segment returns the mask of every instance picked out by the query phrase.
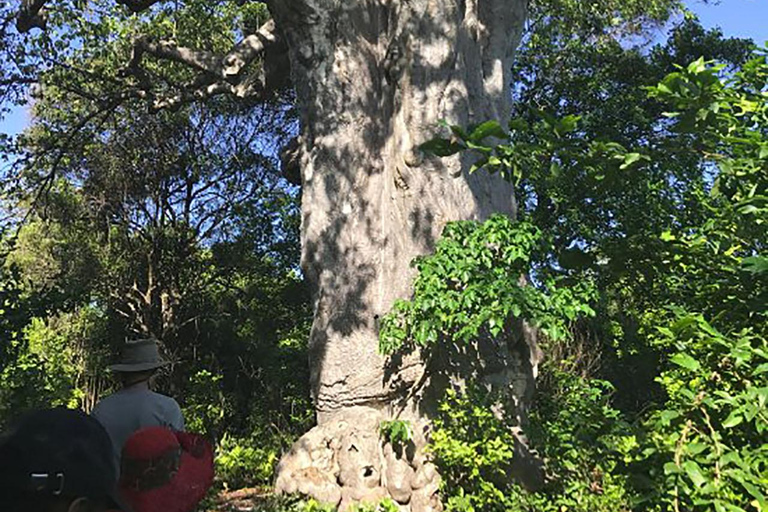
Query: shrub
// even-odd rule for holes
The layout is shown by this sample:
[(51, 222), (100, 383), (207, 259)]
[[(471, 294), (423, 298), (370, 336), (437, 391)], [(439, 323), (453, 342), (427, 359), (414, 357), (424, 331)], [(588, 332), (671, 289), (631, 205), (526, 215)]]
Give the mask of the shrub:
[(225, 434), (217, 446), (215, 462), (216, 466), (216, 479), (227, 489), (237, 489), (249, 486), (260, 485), (269, 485), (273, 479), (274, 469), (280, 454), (280, 448), (276, 446), (260, 446), (257, 440), (250, 438), (236, 438)]
[(726, 335), (715, 329), (701, 315), (682, 315), (669, 327), (659, 328), (656, 342), (670, 348), (669, 365), (658, 378), (669, 397), (660, 409), (652, 412), (643, 425), (646, 433), (637, 457), (648, 483), (641, 504), (644, 510), (729, 511), (768, 510), (768, 352), (768, 340), (748, 328)]
[(471, 388), (464, 392), (450, 391), (440, 406), (440, 413), (431, 436), (431, 450), (444, 478), (443, 492), (448, 510), (466, 512), (534, 512), (561, 511), (606, 512), (627, 510), (631, 496), (627, 478), (621, 469), (636, 441), (619, 412), (609, 405), (611, 384), (594, 379), (584, 379), (555, 369), (545, 368), (551, 388), (543, 391), (531, 415), (530, 424), (526, 429), (530, 442), (546, 459), (548, 475), (544, 488), (533, 492), (526, 491), (510, 477), (515, 451), (513, 427), (493, 412), (494, 397), (481, 388)]

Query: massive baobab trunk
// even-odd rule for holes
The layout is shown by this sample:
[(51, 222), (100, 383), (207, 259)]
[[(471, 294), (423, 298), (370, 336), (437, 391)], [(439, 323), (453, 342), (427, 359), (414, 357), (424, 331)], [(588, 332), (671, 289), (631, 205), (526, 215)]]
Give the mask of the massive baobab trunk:
[[(441, 120), (464, 126), (492, 119), (505, 121), (509, 112), (512, 55), (522, 32), (527, 0), (266, 0), (273, 18), (223, 54), (181, 46), (175, 41), (136, 37), (130, 58), (119, 74), (127, 88), (113, 101), (144, 100), (157, 110), (219, 94), (263, 98), (286, 85), (288, 68), (301, 113), (301, 137), (291, 154), (300, 167), (302, 191), (302, 266), (314, 286), (315, 316), (310, 340), (311, 378), (319, 425), (300, 439), (278, 466), (277, 490), (304, 492), (346, 508), (351, 501), (391, 497), (412, 512), (438, 509), (436, 472), (423, 453), (424, 431), (416, 429), (415, 449), (401, 455), (377, 438), (379, 422), (396, 412), (421, 427), (428, 402), (421, 390), (430, 377), (416, 354), (389, 368), (378, 352), (377, 319), (389, 311), (395, 299), (408, 296), (413, 275), (409, 262), (416, 256), (430, 251), (447, 221), (484, 218), (495, 212), (514, 214), (515, 207), (511, 185), (480, 172), (468, 176), (466, 156), (441, 159), (421, 154), (417, 146), (435, 134)], [(525, 395), (533, 368), (524, 342), (492, 366), (493, 380), (512, 384), (516, 395)], [(199, 72), (199, 77), (167, 94), (168, 84), (157, 89), (141, 63), (148, 58), (180, 62)], [(44, 0), (23, 0), (17, 21), (20, 30), (45, 26)], [(162, 0), (115, 0), (136, 12), (143, 11)], [(248, 66), (260, 58), (262, 66)]]
[[(271, 11), (288, 44), (293, 80), (302, 114), (301, 157), (302, 187), (302, 266), (314, 286), (315, 314), (310, 343), (312, 385), (319, 425), (297, 443), (278, 468), (278, 490), (309, 492), (326, 501), (346, 504), (354, 500), (391, 496), (415, 512), (437, 508), (435, 472), (420, 455), (401, 461), (388, 449), (380, 449), (377, 422), (391, 415), (393, 402), (420, 378), (423, 368), (416, 358), (401, 365), (393, 375), (385, 375), (385, 361), (377, 352), (377, 319), (388, 312), (395, 298), (407, 297), (413, 274), (409, 264), (415, 256), (429, 252), (447, 221), (462, 219), (482, 219), (494, 212), (515, 213), (511, 186), (484, 173), (466, 174), (467, 161), (426, 157), (417, 146), (435, 134), (441, 120), (461, 125), (493, 119), (506, 120), (508, 113), (511, 59), (524, 23), (525, 0), (431, 0), (349, 1), (306, 0), (274, 4)], [(416, 422), (421, 414), (417, 396), (405, 414)]]

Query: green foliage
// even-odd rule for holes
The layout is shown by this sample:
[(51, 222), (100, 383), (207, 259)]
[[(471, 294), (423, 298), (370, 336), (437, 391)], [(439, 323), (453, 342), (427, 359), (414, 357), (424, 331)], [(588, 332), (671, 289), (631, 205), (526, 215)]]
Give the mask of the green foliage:
[(382, 318), (380, 334), (380, 351), (387, 355), (403, 348), (433, 346), (439, 343), (452, 344), (467, 344), (481, 335), (496, 337), (509, 330), (514, 319), (530, 321), (553, 339), (560, 339), (565, 335), (568, 323), (581, 315), (593, 313), (588, 303), (591, 293), (588, 283), (565, 287), (557, 280), (542, 274), (538, 285), (526, 284), (523, 278), (530, 270), (534, 254), (542, 240), (542, 233), (529, 223), (518, 223), (498, 214), (484, 223), (465, 221), (449, 223), (437, 244), (434, 254), (416, 259), (413, 265), (420, 271), (414, 282), (413, 299), (396, 301), (391, 313)]
[[(633, 44), (683, 11), (677, 0), (534, 0), (516, 63), (512, 122), (449, 127), (451, 135), (425, 143), (421, 149), (442, 156), (466, 150), (476, 157), (473, 169), (500, 173), (515, 185), (519, 221), (496, 217), (485, 223), (450, 223), (435, 255), (419, 259), (414, 299), (400, 302), (382, 322), (381, 352), (460, 350), (477, 338), (497, 340), (512, 333), (518, 320), (534, 322), (549, 335), (548, 354), (566, 353), (577, 328), (587, 333), (589, 356), (602, 364), (580, 368), (567, 357), (546, 362), (526, 434), (548, 463), (545, 489), (526, 493), (508, 479), (516, 442), (492, 395), (477, 389), (449, 394), (440, 410), (432, 446), (446, 476), (445, 492), (450, 510), (602, 511), (635, 510), (766, 510), (766, 261), (766, 54), (749, 54), (754, 44), (705, 30), (688, 15), (663, 45), (644, 49)], [(263, 3), (189, 1), (156, 5), (151, 16), (134, 16), (111, 0), (96, 0), (83, 18), (80, 3), (48, 2), (50, 31), (0, 38), (6, 82), (42, 84), (34, 109), (35, 126), (14, 147), (3, 137), (2, 148), (30, 166), (20, 179), (7, 183), (22, 214), (37, 203), (0, 267), (0, 421), (34, 405), (89, 405), (105, 388), (105, 354), (131, 330), (160, 331), (176, 372), (160, 380), (183, 404), (189, 427), (216, 439), (219, 483), (227, 487), (269, 482), (276, 455), (312, 422), (305, 345), (311, 313), (307, 290), (298, 271), (297, 194), (274, 179), (276, 147), (296, 129), (289, 104), (245, 106), (221, 99), (149, 116), (134, 98), (174, 95), (194, 72), (176, 63), (146, 62), (152, 90), (119, 73), (129, 58), (130, 42), (138, 33), (173, 40), (185, 47), (228, 50), (246, 27), (260, 26), (268, 14)], [(326, 511), (319, 503), (293, 498), (271, 498), (256, 510)], [(403, 423), (382, 424), (382, 436), (401, 443), (409, 431)], [(63, 63), (41, 74), (34, 70), (41, 62)], [(2, 100), (24, 101), (19, 86)], [(203, 199), (187, 205), (189, 186)], [(0, 8), (9, 21), (14, 2)], [(376, 509), (395, 512), (391, 501)]]
[[(7, 327), (0, 352), (0, 418), (12, 417), (24, 408), (65, 403), (89, 409), (96, 398), (110, 392), (106, 364), (126, 337), (153, 335), (162, 341), (164, 355), (173, 361), (173, 372), (159, 374), (156, 387), (180, 401), (189, 429), (207, 435), (216, 444), (220, 486), (269, 484), (277, 455), (312, 424), (306, 344), (311, 318), (308, 289), (298, 269), (298, 193), (279, 179), (277, 150), (295, 131), (291, 110), (277, 99), (268, 105), (247, 105), (222, 98), (153, 113), (127, 98), (113, 80), (101, 80), (125, 65), (132, 39), (138, 32), (176, 39), (180, 44), (220, 51), (231, 47), (241, 27), (266, 22), (265, 5), (193, 2), (159, 8), (153, 17), (132, 16), (112, 2), (97, 2), (89, 19), (80, 19), (80, 5), (59, 5), (50, 13), (52, 25), (62, 28), (28, 38), (31, 60), (42, 38), (71, 37), (83, 43), (76, 48), (53, 45), (50, 55), (67, 53), (68, 66), (48, 69), (41, 78), (44, 96), (36, 98), (33, 126), (20, 137), (18, 149), (35, 155), (16, 160), (24, 171), (3, 183), (3, 206), (27, 218), (2, 254), (9, 309), (0, 313), (0, 326)], [(148, 63), (150, 75), (168, 84), (191, 76), (189, 68)], [(83, 336), (78, 315), (87, 310), (99, 317)], [(104, 103), (96, 106), (81, 95), (104, 98)], [(112, 104), (115, 93), (124, 99)]]
[[(254, 504), (253, 512), (334, 512), (338, 509), (334, 506), (320, 503), (313, 499), (308, 499), (297, 496), (281, 496), (273, 496)], [(362, 504), (354, 504), (349, 508), (350, 512), (396, 512), (400, 510), (397, 504), (393, 501), (389, 499), (385, 499), (380, 502), (375, 504), (364, 503)]]
[(658, 378), (668, 397), (667, 401), (647, 418), (642, 426), (645, 436), (639, 449), (638, 460), (650, 477), (643, 502), (648, 510), (765, 510), (768, 505), (765, 491), (768, 487), (768, 398), (768, 340), (748, 328), (726, 335), (711, 326), (701, 315), (681, 315), (667, 328), (659, 327), (655, 342), (670, 349), (669, 365)]
[(382, 438), (394, 446), (399, 447), (404, 446), (413, 439), (413, 428), (410, 422), (406, 420), (396, 420), (381, 421), (379, 428), (379, 433)]
[(636, 445), (634, 433), (621, 414), (612, 404), (613, 386), (608, 382), (594, 378), (582, 377), (569, 372), (563, 362), (556, 366), (553, 361), (543, 366), (538, 398), (531, 412), (530, 425), (526, 430), (531, 443), (541, 454), (547, 462), (548, 479), (543, 489), (524, 498), (528, 510), (620, 511), (627, 510), (633, 494), (625, 469), (631, 451)]
[(254, 437), (237, 439), (225, 434), (218, 443), (215, 461), (216, 473), (216, 479), (226, 489), (239, 489), (256, 485), (269, 486), (273, 480), (274, 471), (283, 447), (273, 442), (271, 446), (264, 446), (264, 441)]
[(548, 480), (544, 488), (533, 492), (525, 490), (509, 476), (514, 469), (516, 440), (514, 425), (506, 422), (492, 395), (482, 388), (471, 388), (461, 393), (451, 390), (441, 404), (431, 437), (430, 449), (444, 479), (442, 490), (448, 510), (459, 511), (621, 511), (627, 509), (631, 493), (626, 476), (617, 473), (635, 443), (631, 432), (619, 419), (620, 413), (609, 405), (610, 384), (596, 380), (585, 380), (556, 369), (545, 368), (544, 380), (547, 384), (532, 412), (529, 441), (547, 461)]
[(222, 391), (222, 375), (214, 375), (206, 369), (201, 369), (191, 376), (187, 392), (183, 414), (185, 418), (185, 426), (191, 432), (215, 437), (224, 430), (225, 422), (231, 413), (231, 407)]
[[(450, 508), (457, 510), (766, 510), (768, 372), (765, 307), (768, 302), (765, 248), (768, 119), (765, 95), (768, 79), (766, 52), (756, 51), (749, 60), (741, 57), (744, 45), (723, 45), (734, 59), (722, 65), (699, 59), (664, 76), (648, 92), (643, 121), (619, 121), (613, 134), (572, 112), (558, 117), (538, 108), (515, 119), (502, 143), (483, 134), (501, 135), (501, 124), (486, 123), (483, 129), (450, 127), (451, 137), (429, 143), (446, 154), (467, 150), (478, 156), (476, 167), (499, 173), (515, 184), (522, 222), (549, 234), (556, 242), (533, 251), (517, 272), (546, 276), (567, 284), (587, 279), (599, 293), (594, 319), (581, 321), (579, 326), (602, 344), (590, 349), (603, 357), (603, 365), (594, 371), (612, 381), (577, 372), (568, 360), (546, 362), (526, 434), (547, 462), (548, 479), (544, 489), (525, 494), (507, 479), (493, 480), (512, 464), (505, 459), (488, 464), (482, 449), (496, 439), (503, 424), (477, 396), (445, 402), (434, 438), (436, 458), (452, 483), (445, 490)], [(680, 30), (700, 41), (712, 38), (688, 24)], [(451, 257), (455, 263), (475, 250), (465, 243)], [(437, 285), (433, 303), (450, 296), (451, 288)], [(621, 389), (623, 412), (611, 402), (615, 389)], [(548, 342), (550, 354), (568, 338), (563, 335)], [(657, 48), (647, 59), (668, 63)]]
[(385, 499), (376, 504), (361, 504), (355, 505), (351, 508), (352, 512), (398, 512), (400, 509), (398, 505), (393, 500), (389, 499)]
[(308, 500), (299, 502), (298, 504), (294, 505), (293, 510), (297, 512), (334, 512), (335, 507), (320, 503), (313, 499)]
[(514, 455), (515, 438), (509, 426), (494, 413), (494, 398), (481, 388), (470, 388), (464, 394), (449, 389), (440, 405), (438, 417), (434, 421), (434, 427), (430, 437), (430, 450), (443, 478), (442, 488), (448, 511), (470, 511), (474, 510), (503, 511), (508, 509), (518, 493), (508, 478)]
[(322, 504), (313, 499), (307, 499), (298, 495), (269, 495), (255, 501), (252, 508), (253, 512), (334, 512), (335, 508), (327, 505)]
[(26, 409), (55, 406), (92, 407), (99, 391), (107, 386), (104, 373), (106, 365), (106, 354), (98, 345), (98, 339), (104, 332), (104, 314), (93, 308), (85, 307), (71, 313), (63, 313), (46, 318), (32, 317), (23, 331), (23, 337), (12, 341), (15, 358), (0, 373), (0, 417), (10, 417)]

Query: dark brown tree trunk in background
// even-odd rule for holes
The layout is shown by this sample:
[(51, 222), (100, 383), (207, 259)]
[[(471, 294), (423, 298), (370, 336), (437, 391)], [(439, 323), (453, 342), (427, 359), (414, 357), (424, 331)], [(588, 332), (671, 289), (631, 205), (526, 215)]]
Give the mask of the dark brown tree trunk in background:
[[(460, 125), (508, 117), (511, 60), (524, 23), (525, 0), (419, 0), (357, 1), (304, 0), (272, 3), (271, 11), (290, 48), (292, 75), (302, 115), (302, 266), (315, 288), (315, 315), (310, 342), (313, 393), (317, 410), (318, 426), (302, 438), (279, 465), (277, 489), (304, 492), (345, 507), (353, 501), (391, 496), (414, 512), (437, 509), (435, 470), (421, 453), (402, 461), (378, 442), (378, 421), (392, 415), (392, 404), (421, 377), (424, 368), (416, 358), (403, 364), (394, 375), (385, 376), (385, 360), (377, 353), (377, 319), (388, 312), (395, 298), (408, 297), (413, 273), (409, 263), (416, 256), (430, 251), (446, 223), (458, 219), (482, 219), (495, 212), (514, 214), (515, 207), (511, 186), (484, 173), (466, 174), (467, 162), (458, 158), (438, 159), (420, 154), (417, 146), (435, 134), (441, 120)], [(417, 397), (403, 415), (417, 423), (422, 414)]]

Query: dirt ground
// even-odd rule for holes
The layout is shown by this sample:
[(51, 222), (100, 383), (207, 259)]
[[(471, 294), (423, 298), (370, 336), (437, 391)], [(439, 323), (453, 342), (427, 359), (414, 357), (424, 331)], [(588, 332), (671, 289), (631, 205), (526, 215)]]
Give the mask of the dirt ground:
[(205, 510), (205, 512), (255, 512), (263, 509), (264, 505), (266, 505), (274, 495), (271, 488), (246, 488), (232, 491), (223, 491), (214, 498), (212, 506), (210, 504)]

